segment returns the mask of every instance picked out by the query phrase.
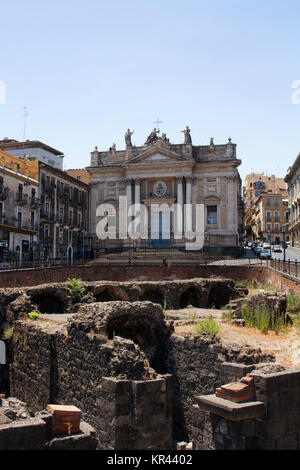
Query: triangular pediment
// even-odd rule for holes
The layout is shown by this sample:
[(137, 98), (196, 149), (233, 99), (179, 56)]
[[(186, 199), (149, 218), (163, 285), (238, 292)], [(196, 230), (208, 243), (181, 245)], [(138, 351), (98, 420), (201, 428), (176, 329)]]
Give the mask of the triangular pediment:
[(132, 157), (127, 163), (128, 165), (133, 164), (139, 163), (146, 164), (168, 163), (177, 162), (175, 163), (182, 162), (187, 162), (192, 160), (192, 157), (180, 155), (174, 151), (170, 149), (158, 144), (154, 144), (145, 148), (140, 154)]

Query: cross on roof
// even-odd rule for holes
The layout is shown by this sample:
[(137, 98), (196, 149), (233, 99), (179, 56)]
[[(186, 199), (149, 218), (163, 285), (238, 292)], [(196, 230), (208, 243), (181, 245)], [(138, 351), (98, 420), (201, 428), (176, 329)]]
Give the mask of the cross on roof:
[(159, 121), (159, 118), (157, 118), (157, 121), (152, 122), (157, 125), (158, 134), (160, 132), (159, 125), (159, 124), (163, 122), (164, 121)]

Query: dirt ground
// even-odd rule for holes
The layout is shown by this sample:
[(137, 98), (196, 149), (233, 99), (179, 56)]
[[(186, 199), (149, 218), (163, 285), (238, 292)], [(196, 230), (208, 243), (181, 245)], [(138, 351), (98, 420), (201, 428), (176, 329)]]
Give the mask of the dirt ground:
[(205, 309), (190, 307), (180, 310), (170, 310), (165, 312), (166, 318), (174, 321), (175, 333), (183, 336), (187, 336), (191, 334), (195, 334), (194, 328), (197, 321), (211, 316), (221, 325), (221, 332), (218, 334), (222, 341), (239, 344), (244, 346), (247, 345), (257, 348), (261, 348), (262, 351), (267, 353), (272, 354), (276, 357), (276, 362), (289, 367), (300, 367), (300, 335), (295, 326), (289, 328), (287, 333), (280, 333), (276, 335), (274, 331), (270, 331), (264, 335), (260, 330), (248, 327), (241, 327), (231, 324), (223, 319), (223, 311), (214, 309)]

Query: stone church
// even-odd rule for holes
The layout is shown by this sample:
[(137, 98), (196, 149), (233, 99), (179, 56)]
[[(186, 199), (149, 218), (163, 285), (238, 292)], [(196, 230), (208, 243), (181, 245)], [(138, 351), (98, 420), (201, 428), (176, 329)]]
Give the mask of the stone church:
[(102, 218), (96, 216), (97, 207), (105, 202), (115, 206), (117, 234), (119, 229), (118, 207), (120, 196), (127, 196), (128, 205), (139, 203), (149, 207), (154, 204), (180, 204), (184, 209), (184, 204), (202, 204), (204, 208), (204, 245), (203, 250), (225, 254), (235, 252), (239, 250), (242, 219), (241, 208), (241, 181), (238, 169), (241, 162), (236, 155), (236, 144), (232, 143), (229, 137), (227, 144), (215, 145), (212, 137), (209, 145), (199, 146), (192, 145), (191, 130), (187, 126), (183, 133), (183, 143), (177, 144), (170, 143), (166, 135), (155, 128), (150, 134), (142, 146), (133, 146), (131, 140), (133, 132), (128, 129), (125, 135), (125, 150), (117, 150), (115, 144), (107, 151), (99, 151), (97, 147), (91, 154), (91, 164), (87, 169), (90, 175), (90, 229), (94, 246), (104, 246), (109, 251), (120, 250), (129, 246), (165, 248), (170, 247), (185, 249), (184, 231), (182, 238), (174, 237), (174, 219), (173, 214), (163, 209), (157, 212), (148, 211), (148, 223), (149, 235), (147, 239), (139, 239), (134, 241), (120, 237), (113, 239), (99, 240), (96, 235), (97, 222)]

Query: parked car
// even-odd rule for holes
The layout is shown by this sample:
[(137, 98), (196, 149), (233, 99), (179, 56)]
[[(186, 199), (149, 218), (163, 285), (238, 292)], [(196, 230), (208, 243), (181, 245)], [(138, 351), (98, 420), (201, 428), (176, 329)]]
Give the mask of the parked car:
[(255, 253), (258, 257), (260, 253), (263, 249), (261, 246), (257, 246), (255, 250)]
[(274, 245), (273, 250), (275, 252), (282, 252), (282, 247), (279, 245)]
[(252, 242), (251, 247), (252, 250), (254, 251), (258, 244), (256, 242)]
[(263, 245), (263, 249), (270, 249), (271, 247), (270, 243), (265, 242)]
[(268, 249), (262, 249), (259, 254), (260, 259), (270, 259), (271, 257), (270, 250)]

